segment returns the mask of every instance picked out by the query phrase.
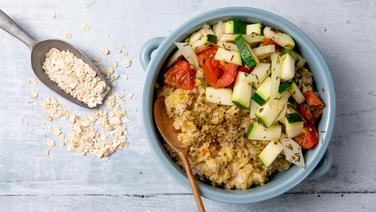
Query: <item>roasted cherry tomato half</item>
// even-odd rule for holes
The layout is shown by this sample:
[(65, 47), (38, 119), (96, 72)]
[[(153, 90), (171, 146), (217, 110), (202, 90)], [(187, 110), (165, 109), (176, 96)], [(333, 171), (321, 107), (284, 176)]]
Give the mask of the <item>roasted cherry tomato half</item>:
[(262, 43), (264, 46), (269, 45), (275, 45), (276, 50), (281, 49), (282, 47), (271, 39), (267, 38), (264, 38), (262, 41)]
[(303, 116), (305, 120), (312, 124), (316, 122), (321, 116), (322, 114), (322, 110), (324, 106), (324, 105), (320, 98), (312, 91), (308, 91), (304, 93), (305, 99), (306, 99), (305, 102), (301, 103), (298, 108), (299, 109), (299, 113)]
[(222, 61), (214, 60), (214, 56), (217, 50), (218, 49), (214, 47), (209, 47), (211, 48), (206, 49), (198, 54), (198, 59), (200, 67), (203, 69), (203, 74), (206, 81), (209, 85), (213, 87), (218, 88), (226, 87), (232, 84), (235, 80), (237, 73), (238, 65), (227, 63)]
[(321, 108), (317, 106), (311, 106), (304, 102), (298, 106), (299, 113), (303, 116), (303, 117), (306, 121), (312, 124), (313, 124), (321, 117), (322, 113), (322, 108)]
[(314, 125), (306, 123), (305, 123), (301, 134), (294, 138), (295, 141), (304, 149), (311, 149), (317, 145), (318, 141), (318, 134), (317, 130)]
[(204, 65), (206, 61), (206, 59), (210, 58), (213, 59), (214, 59), (214, 57), (217, 51), (217, 48), (215, 47), (211, 47), (204, 49), (205, 50), (199, 52), (197, 55), (199, 64), (202, 69)]
[(165, 77), (164, 82), (169, 85), (182, 89), (189, 90), (193, 89), (195, 86), (195, 75), (196, 71), (190, 66), (188, 62), (184, 60), (181, 60), (177, 62), (170, 68), (169, 68), (165, 75)]
[(306, 91), (304, 94), (304, 96), (308, 105), (312, 106), (316, 106), (322, 108), (324, 107), (324, 105), (320, 98), (314, 93), (316, 92), (310, 91)]
[(240, 72), (244, 72), (249, 74), (250, 73), (254, 70), (253, 69), (249, 69), (245, 66), (239, 66), (238, 71)]

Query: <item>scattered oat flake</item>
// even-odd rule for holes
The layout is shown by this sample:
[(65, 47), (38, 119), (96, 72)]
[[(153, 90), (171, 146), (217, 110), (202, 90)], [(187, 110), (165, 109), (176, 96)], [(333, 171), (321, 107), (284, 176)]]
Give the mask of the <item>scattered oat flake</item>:
[(118, 62), (117, 61), (113, 61), (112, 63), (112, 67), (116, 68), (117, 66), (118, 68)]
[[(111, 93), (105, 101), (105, 107), (100, 109), (95, 109), (86, 114), (79, 116), (66, 109), (53, 98), (49, 98), (41, 103), (44, 110), (48, 113), (48, 117), (50, 121), (56, 121), (62, 119), (68, 120), (72, 117), (75, 117), (73, 122), (71, 122), (69, 135), (66, 137), (62, 132), (62, 127), (55, 127), (51, 128), (51, 132), (59, 136), (57, 136), (60, 141), (62, 146), (67, 145), (68, 150), (71, 151), (76, 152), (82, 155), (93, 154), (102, 159), (110, 157), (113, 153), (127, 146), (127, 140), (126, 121), (128, 116), (125, 110), (122, 109), (120, 100), (121, 96), (116, 96)], [(52, 139), (48, 139), (48, 143), (49, 149), (56, 144)]]
[(38, 97), (38, 93), (36, 91), (32, 91), (30, 94), (32, 98), (37, 98)]
[(105, 48), (102, 50), (102, 54), (105, 55), (109, 55), (110, 52), (109, 49)]
[(61, 142), (64, 143), (65, 137), (65, 136), (62, 132), (61, 135), (60, 133), (58, 137)]
[(113, 74), (115, 70), (114, 69), (112, 66), (110, 66), (106, 68), (105, 74), (109, 75)]
[(55, 146), (55, 142), (51, 139), (47, 139), (47, 143), (48, 147), (54, 147)]
[(99, 57), (95, 57), (97, 58), (92, 59), (92, 62), (96, 65), (100, 65), (101, 63), (101, 58)]
[(28, 101), (27, 99), (27, 104), (31, 105), (32, 104), (34, 103), (34, 99), (29, 99)]
[(27, 79), (26, 83), (27, 81), (27, 84), (32, 85), (36, 85), (38, 83), (37, 79), (32, 78), (28, 78), (30, 79)]
[(64, 32), (66, 33), (64, 35), (66, 39), (71, 39), (72, 38), (72, 34), (68, 32)]
[(44, 155), (48, 156), (50, 151), (50, 149), (45, 149), (43, 152)]
[(60, 127), (55, 127), (51, 129), (51, 132), (57, 136), (59, 136), (62, 132), (62, 128)]
[(133, 93), (129, 93), (128, 95), (128, 99), (135, 99), (135, 97)]
[(119, 78), (120, 75), (117, 73), (113, 73), (111, 76), (111, 80), (115, 80)]
[(81, 30), (84, 31), (88, 31), (92, 28), (91, 27), (89, 24), (85, 23), (81, 25)]
[(123, 66), (127, 68), (131, 66), (132, 62), (132, 60), (128, 58), (126, 58), (123, 63)]

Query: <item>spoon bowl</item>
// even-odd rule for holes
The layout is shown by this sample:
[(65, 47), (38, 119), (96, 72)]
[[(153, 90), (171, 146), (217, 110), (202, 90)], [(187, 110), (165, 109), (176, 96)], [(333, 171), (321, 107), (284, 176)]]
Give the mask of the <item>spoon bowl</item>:
[(28, 46), (31, 50), (31, 64), (33, 71), (39, 80), (51, 89), (66, 99), (78, 105), (86, 108), (93, 109), (93, 107), (90, 107), (85, 103), (78, 100), (66, 92), (61, 88), (53, 81), (49, 77), (43, 69), (43, 64), (46, 58), (46, 54), (51, 48), (55, 48), (61, 51), (67, 50), (87, 64), (94, 70), (99, 78), (105, 82), (108, 88), (106, 92), (102, 94), (102, 99), (111, 91), (111, 87), (107, 80), (103, 76), (100, 71), (86, 55), (68, 43), (60, 40), (46, 40), (39, 42), (36, 41), (20, 27), (5, 13), (0, 9), (0, 28), (4, 30), (18, 39)]
[(188, 146), (184, 146), (178, 139), (178, 135), (179, 131), (175, 130), (173, 127), (174, 120), (168, 116), (166, 110), (164, 100), (164, 98), (159, 98), (154, 104), (154, 116), (156, 124), (162, 136), (169, 145), (177, 152), (188, 152)]
[(200, 212), (204, 212), (205, 210), (201, 199), (200, 192), (198, 188), (197, 183), (192, 172), (188, 159), (188, 153), (189, 147), (184, 145), (179, 142), (178, 137), (178, 131), (174, 129), (173, 125), (174, 121), (173, 119), (169, 117), (166, 111), (165, 103), (164, 102), (164, 98), (158, 98), (154, 104), (154, 119), (159, 130), (159, 131), (166, 142), (169, 145), (177, 152), (182, 162), (187, 176), (192, 188), (197, 207)]

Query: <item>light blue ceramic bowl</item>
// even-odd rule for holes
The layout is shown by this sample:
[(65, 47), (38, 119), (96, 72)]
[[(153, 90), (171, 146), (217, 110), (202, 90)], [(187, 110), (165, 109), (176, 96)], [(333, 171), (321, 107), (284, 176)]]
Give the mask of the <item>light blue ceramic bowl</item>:
[[(181, 169), (175, 165), (164, 148), (158, 135), (158, 131), (154, 124), (152, 111), (154, 88), (156, 80), (165, 61), (175, 48), (174, 42), (183, 40), (187, 36), (201, 27), (203, 23), (212, 24), (223, 18), (235, 17), (250, 22), (260, 22), (265, 25), (273, 27), (289, 34), (295, 39), (300, 52), (306, 60), (313, 74), (317, 85), (318, 91), (326, 106), (324, 110), (322, 118), (318, 128), (319, 134), (319, 143), (314, 149), (309, 151), (305, 154), (306, 168), (304, 169), (294, 166), (286, 172), (275, 174), (268, 183), (262, 186), (241, 191), (227, 190), (213, 187), (213, 186), (199, 182), (199, 185), (202, 195), (213, 200), (230, 203), (246, 203), (262, 201), (275, 197), (286, 192), (307, 178), (312, 179), (318, 178), (325, 174), (330, 168), (332, 162), (330, 154), (327, 150), (333, 130), (335, 118), (335, 93), (331, 75), (327, 66), (317, 47), (313, 44), (312, 40), (293, 24), (281, 17), (266, 11), (253, 8), (243, 7), (232, 7), (209, 11), (192, 19), (185, 23), (167, 37), (154, 38), (146, 42), (141, 52), (140, 61), (143, 68), (147, 71), (142, 94), (142, 111), (145, 130), (150, 143), (157, 156), (170, 174), (176, 178), (179, 183), (190, 190), (190, 186), (185, 175)], [(150, 57), (153, 52), (153, 58)]]

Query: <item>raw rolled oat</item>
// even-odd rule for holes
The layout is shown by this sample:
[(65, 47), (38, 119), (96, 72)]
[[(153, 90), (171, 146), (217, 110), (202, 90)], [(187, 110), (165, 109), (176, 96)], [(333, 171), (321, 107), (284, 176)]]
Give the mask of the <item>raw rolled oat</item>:
[(98, 77), (96, 72), (86, 63), (72, 54), (71, 52), (67, 51), (61, 51), (55, 48), (51, 48), (46, 54), (46, 58), (43, 64), (43, 68), (51, 80), (57, 83), (59, 87), (72, 96), (77, 99), (87, 104), (88, 106), (93, 108), (102, 103), (105, 94), (109, 89), (105, 82)]

